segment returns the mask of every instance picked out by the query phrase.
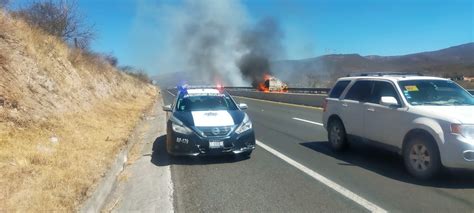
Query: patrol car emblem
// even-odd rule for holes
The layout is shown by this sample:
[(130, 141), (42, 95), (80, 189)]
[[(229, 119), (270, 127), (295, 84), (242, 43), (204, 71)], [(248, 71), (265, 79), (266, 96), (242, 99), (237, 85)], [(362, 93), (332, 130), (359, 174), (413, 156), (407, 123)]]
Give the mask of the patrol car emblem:
[(219, 128), (213, 128), (211, 131), (213, 135), (218, 135), (220, 132)]
[(217, 116), (217, 113), (211, 112), (209, 112), (204, 114), (207, 116)]

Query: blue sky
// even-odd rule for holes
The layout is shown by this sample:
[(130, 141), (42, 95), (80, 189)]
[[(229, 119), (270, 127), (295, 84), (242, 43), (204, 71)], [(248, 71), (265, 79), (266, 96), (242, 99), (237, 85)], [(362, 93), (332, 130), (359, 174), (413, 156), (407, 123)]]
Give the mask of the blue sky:
[[(299, 59), (319, 56), (324, 54), (357, 53), (364, 55), (398, 55), (439, 49), (474, 41), (474, 4), (472, 0), (312, 0), (241, 0), (251, 20), (255, 21), (267, 17), (274, 17), (279, 21), (284, 32), (284, 38), (283, 43), (286, 49), (286, 59)], [(160, 51), (162, 36), (167, 29), (152, 16), (166, 16), (164, 10), (162, 15), (159, 10), (165, 6), (179, 6), (183, 1), (159, 0), (154, 1), (148, 0), (133, 1), (129, 0), (78, 0), (79, 7), (83, 14), (87, 16), (89, 22), (94, 23), (98, 33), (98, 37), (91, 46), (95, 51), (115, 54), (122, 65), (127, 64), (152, 70), (150, 61), (157, 57), (156, 53)], [(146, 14), (140, 14), (145, 10), (153, 10), (154, 15)]]
[(362, 55), (398, 55), (430, 50), (434, 50), (473, 41), (474, 29), (474, 10), (473, 1), (465, 0), (430, 1), (426, 0), (328, 0), (275, 1), (280, 3), (274, 4), (269, 0), (254, 1), (246, 0), (250, 13), (257, 17), (264, 16), (275, 16), (280, 20), (285, 30), (286, 38), (285, 40), (289, 58), (304, 58), (323, 54), (342, 53), (358, 53)]

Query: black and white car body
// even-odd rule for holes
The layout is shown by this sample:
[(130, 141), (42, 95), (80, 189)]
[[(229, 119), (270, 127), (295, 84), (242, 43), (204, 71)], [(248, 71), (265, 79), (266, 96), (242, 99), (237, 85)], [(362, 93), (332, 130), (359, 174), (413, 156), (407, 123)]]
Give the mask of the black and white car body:
[(166, 147), (169, 154), (176, 155), (182, 155), (193, 156), (204, 155), (237, 154), (250, 155), (255, 148), (255, 137), (251, 122), (248, 116), (244, 111), (248, 106), (244, 104), (237, 105), (231, 96), (221, 88), (193, 88), (179, 88), (173, 105), (163, 106), (164, 110), (171, 113), (167, 122), (167, 130)]

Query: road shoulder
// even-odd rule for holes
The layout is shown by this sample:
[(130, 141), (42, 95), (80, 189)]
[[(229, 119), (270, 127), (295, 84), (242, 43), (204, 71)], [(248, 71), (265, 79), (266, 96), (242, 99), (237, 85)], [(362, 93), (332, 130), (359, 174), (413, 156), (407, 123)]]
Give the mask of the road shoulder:
[(161, 110), (162, 103), (160, 98), (160, 104), (157, 104), (151, 115), (149, 115), (144, 123), (140, 128), (139, 135), (136, 139), (139, 140), (129, 155), (129, 161), (127, 166), (118, 177), (118, 182), (114, 190), (110, 196), (102, 212), (173, 212), (173, 185), (171, 179), (170, 165), (157, 165), (153, 163), (153, 151), (158, 141), (162, 141), (166, 136), (166, 113)]

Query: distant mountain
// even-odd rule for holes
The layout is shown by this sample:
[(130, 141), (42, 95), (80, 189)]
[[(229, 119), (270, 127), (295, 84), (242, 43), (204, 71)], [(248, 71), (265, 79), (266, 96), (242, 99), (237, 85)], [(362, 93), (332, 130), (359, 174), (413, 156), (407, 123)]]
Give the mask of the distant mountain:
[[(271, 70), (274, 76), (288, 83), (290, 87), (326, 87), (331, 86), (338, 77), (345, 76), (351, 73), (363, 72), (386, 71), (401, 72), (405, 71), (420, 72), (429, 75), (452, 77), (460, 75), (474, 76), (474, 42), (435, 51), (418, 53), (398, 56), (380, 56), (376, 55), (362, 56), (358, 54), (334, 54), (299, 60), (289, 60), (275, 61), (271, 62)], [(207, 84), (200, 77), (188, 72), (176, 72), (172, 73), (164, 73), (153, 77), (161, 87), (170, 87), (184, 82), (185, 79), (188, 84)]]
[(474, 42), (435, 51), (418, 53), (399, 56), (379, 56), (375, 55), (367, 56), (362, 56), (358, 54), (335, 54), (300, 60), (285, 60), (272, 62), (272, 71), (276, 77), (288, 82), (290, 86), (299, 87), (318, 87), (326, 86), (339, 77), (352, 73), (359, 72), (390, 71), (408, 71), (424, 73), (428, 75), (443, 76), (452, 76), (461, 75), (474, 76)]

